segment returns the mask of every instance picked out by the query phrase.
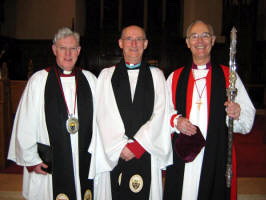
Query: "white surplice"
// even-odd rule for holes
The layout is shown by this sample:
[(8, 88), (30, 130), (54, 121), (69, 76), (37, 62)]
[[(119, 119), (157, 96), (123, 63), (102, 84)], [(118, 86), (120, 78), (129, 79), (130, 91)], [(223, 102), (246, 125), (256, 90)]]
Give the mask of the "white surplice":
[[(190, 116), (189, 120), (195, 125), (199, 127), (205, 139), (207, 135), (208, 119), (207, 89), (206, 84), (206, 80), (205, 78), (208, 72), (208, 69), (193, 69), (194, 79), (200, 79), (195, 81), (192, 98), (192, 106), (190, 112)], [(236, 85), (235, 85), (238, 91), (235, 102), (239, 104), (241, 108), (240, 116), (238, 120), (234, 120), (234, 132), (245, 134), (251, 131), (253, 123), (255, 113), (255, 109), (239, 76), (237, 75)], [(185, 164), (183, 183), (182, 200), (197, 200), (201, 170), (203, 159), (205, 147), (203, 147), (201, 151), (193, 161)], [(168, 88), (171, 95), (173, 95), (171, 90), (172, 86), (173, 73), (171, 73), (167, 80)], [(199, 109), (197, 102), (199, 101), (201, 95), (201, 104)], [(172, 103), (172, 110), (174, 109), (174, 105)], [(228, 123), (228, 116), (226, 120)]]
[[(90, 178), (94, 178), (94, 194), (95, 200), (112, 200), (110, 177), (110, 172), (117, 164), (123, 147), (130, 141), (126, 135), (124, 125), (119, 112), (113, 90), (111, 80), (115, 67), (111, 67), (103, 70), (100, 74), (98, 78), (96, 93), (96, 119), (98, 127), (97, 134), (94, 134), (90, 149), (92, 156), (92, 161), (90, 173)], [(169, 100), (166, 82), (163, 73), (157, 68), (150, 67), (153, 79), (155, 96), (154, 103), (154, 109), (151, 118), (144, 124), (140, 128), (135, 134), (134, 138), (151, 156), (151, 177), (150, 200), (161, 200), (163, 192), (162, 189), (162, 177), (161, 170), (172, 163), (172, 153), (169, 120)], [(132, 97), (134, 96), (139, 70), (128, 70), (128, 72)]]
[[(17, 109), (16, 116), (14, 122), (10, 144), (8, 155), (8, 159), (9, 159), (15, 162), (19, 165), (24, 166), (33, 166), (41, 163), (42, 161), (39, 156), (37, 150), (37, 142), (48, 145), (50, 145), (45, 116), (44, 103), (44, 94), (46, 81), (49, 73), (45, 70), (42, 70), (37, 72), (30, 78), (24, 91)], [(43, 175), (33, 172), (29, 173), (26, 167), (24, 167), (23, 184), (23, 196), (28, 200), (53, 200), (52, 178), (51, 174)], [(69, 77), (61, 77), (60, 76), (65, 97), (68, 107), (70, 113), (74, 113), (75, 91), (76, 91), (75, 80), (75, 76), (71, 76)], [(79, 169), (78, 133), (74, 134), (71, 134), (71, 143), (76, 191), (80, 191)], [(83, 69), (82, 72), (85, 76), (90, 86), (93, 99), (94, 97), (96, 86), (96, 77), (91, 73)], [(77, 200), (82, 200), (80, 192), (77, 192)], [(78, 118), (77, 111), (77, 104), (76, 106), (75, 117)]]

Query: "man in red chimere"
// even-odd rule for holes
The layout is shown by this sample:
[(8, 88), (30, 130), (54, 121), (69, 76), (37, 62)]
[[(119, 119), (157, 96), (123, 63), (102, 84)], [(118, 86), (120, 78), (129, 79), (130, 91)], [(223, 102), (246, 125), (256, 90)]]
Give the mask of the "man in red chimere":
[[(238, 93), (234, 102), (227, 101), (226, 90), (229, 84), (229, 67), (220, 65), (213, 59), (211, 59), (211, 49), (215, 42), (215, 38), (212, 26), (199, 20), (192, 23), (187, 30), (186, 43), (192, 54), (192, 61), (186, 65), (178, 69), (171, 74), (167, 80), (172, 99), (172, 106), (176, 112), (171, 119), (171, 124), (174, 130), (172, 136), (172, 140), (174, 148), (174, 164), (167, 168), (165, 185), (164, 200), (221, 200), (230, 199), (230, 190), (226, 188), (226, 180), (225, 176), (227, 157), (228, 129), (227, 127), (228, 117), (234, 118), (234, 132), (246, 134), (250, 131), (254, 120), (255, 110), (251, 101), (238, 75), (237, 74), (236, 86)], [(181, 156), (188, 150), (195, 150), (197, 145), (186, 146), (185, 143), (191, 143), (191, 138), (202, 138), (202, 147), (194, 156), (189, 155), (185, 158)], [(233, 177), (231, 199), (236, 199), (236, 192), (235, 177)], [(187, 138), (183, 141), (179, 138)], [(194, 141), (195, 144), (200, 142)]]

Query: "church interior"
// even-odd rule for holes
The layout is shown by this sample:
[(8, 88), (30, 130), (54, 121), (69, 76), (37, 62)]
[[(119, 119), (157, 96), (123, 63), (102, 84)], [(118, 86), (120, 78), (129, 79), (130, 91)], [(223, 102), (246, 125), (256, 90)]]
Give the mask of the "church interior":
[(235, 134), (234, 141), (236, 145), (238, 173), (238, 200), (261, 200), (266, 199), (266, 117), (266, 21), (266, 1), (262, 0), (136, 0), (37, 0), (0, 0), (0, 200), (18, 200), (23, 199), (21, 195), (22, 179), (22, 169), (6, 159), (12, 127), (14, 117), (19, 100), (28, 79), (34, 72), (55, 64), (54, 56), (51, 47), (54, 34), (60, 27), (68, 27), (80, 33), (82, 50), (78, 60), (78, 65), (92, 72), (97, 76), (102, 69), (118, 62), (122, 56), (117, 42), (123, 27), (134, 24), (143, 27), (146, 31), (149, 44), (144, 54), (145, 59), (152, 65), (159, 67), (164, 73), (166, 78), (173, 70), (183, 65), (190, 56), (190, 52), (187, 48), (185, 42), (186, 29), (191, 22), (197, 19), (204, 20), (212, 25), (217, 39), (212, 51), (213, 57), (222, 64), (229, 65), (230, 32), (233, 26), (237, 29), (237, 51), (236, 55), (237, 71), (246, 87), (256, 110), (256, 114), (254, 126), (250, 134), (246, 135)]

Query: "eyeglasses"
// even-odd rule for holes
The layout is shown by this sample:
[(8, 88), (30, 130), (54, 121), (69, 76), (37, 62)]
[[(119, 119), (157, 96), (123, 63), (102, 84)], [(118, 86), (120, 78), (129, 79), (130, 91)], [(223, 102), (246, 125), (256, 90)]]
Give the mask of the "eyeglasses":
[(194, 41), (199, 39), (200, 38), (204, 39), (202, 40), (207, 40), (212, 37), (212, 36), (213, 35), (208, 32), (203, 32), (202, 34), (194, 33), (187, 37), (189, 39), (194, 40)]
[(72, 53), (77, 53), (79, 48), (81, 47), (68, 47), (70, 48), (63, 46), (58, 46), (56, 47), (60, 50), (59, 51), (63, 52), (67, 52), (70, 51)]
[(128, 37), (124, 38), (121, 39), (127, 42), (131, 42), (136, 41), (138, 43), (140, 43), (146, 40), (146, 39), (141, 37), (137, 38)]

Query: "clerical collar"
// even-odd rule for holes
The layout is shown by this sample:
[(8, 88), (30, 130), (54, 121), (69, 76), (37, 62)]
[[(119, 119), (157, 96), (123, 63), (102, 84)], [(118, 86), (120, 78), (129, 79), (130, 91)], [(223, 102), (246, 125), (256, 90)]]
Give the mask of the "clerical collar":
[(125, 64), (127, 68), (127, 69), (131, 70), (135, 69), (139, 69), (141, 64), (141, 63), (136, 64), (132, 64), (127, 62)]
[(192, 64), (192, 69), (201, 69), (199, 70), (206, 69), (210, 69), (211, 65), (211, 64), (209, 61), (207, 64), (203, 65), (197, 65), (193, 63)]
[(58, 68), (60, 73), (60, 77), (68, 77), (75, 76), (75, 70), (70, 71), (64, 70), (58, 66), (56, 67)]

